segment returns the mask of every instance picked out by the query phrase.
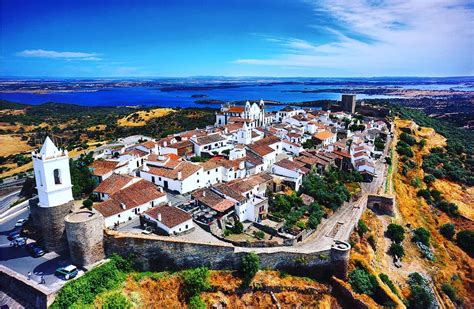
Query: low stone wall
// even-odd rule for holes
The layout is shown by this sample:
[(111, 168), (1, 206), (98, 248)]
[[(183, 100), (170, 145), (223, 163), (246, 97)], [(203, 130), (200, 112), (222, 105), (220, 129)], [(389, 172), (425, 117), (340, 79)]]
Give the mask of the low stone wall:
[(337, 298), (344, 304), (349, 308), (360, 309), (368, 309), (371, 307), (370, 306), (362, 301), (362, 300), (355, 298), (351, 291), (345, 286), (343, 282), (342, 282), (336, 278), (331, 278), (331, 284), (333, 288), (333, 291)]
[(108, 256), (114, 253), (124, 256), (132, 256), (136, 266), (140, 269), (157, 271), (168, 270), (174, 270), (206, 266), (212, 269), (239, 269), (242, 258), (246, 253), (252, 251), (259, 255), (262, 268), (284, 270), (292, 273), (315, 277), (321, 277), (333, 275), (343, 278), (347, 275), (347, 262), (350, 250), (349, 244), (341, 250), (340, 247), (318, 252), (304, 253), (297, 252), (294, 248), (290, 250), (271, 248), (244, 248), (227, 245), (206, 244), (167, 239), (161, 237), (122, 233), (114, 231), (107, 231), (104, 239), (106, 254)]
[(0, 265), (0, 290), (5, 294), (9, 295), (26, 308), (40, 308), (38, 309), (47, 308), (53, 302), (56, 295), (55, 293), (49, 293), (43, 290), (40, 286), (37, 287), (33, 286), (37, 283), (30, 282), (22, 278), (14, 272)]

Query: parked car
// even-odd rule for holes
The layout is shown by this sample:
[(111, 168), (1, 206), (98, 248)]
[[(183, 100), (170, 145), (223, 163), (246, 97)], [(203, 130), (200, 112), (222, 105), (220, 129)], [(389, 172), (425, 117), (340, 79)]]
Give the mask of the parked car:
[(7, 237), (8, 240), (11, 241), (12, 241), (17, 238), (20, 237), (20, 232), (18, 231), (14, 231), (10, 233), (9, 233)]
[(72, 265), (68, 265), (68, 266), (56, 269), (56, 275), (59, 277), (65, 279), (63, 280), (68, 280), (73, 278), (77, 276), (78, 272), (78, 270), (76, 266)]
[(16, 222), (15, 227), (20, 227), (24, 225), (26, 223), (27, 219), (20, 219)]
[(11, 241), (11, 246), (16, 247), (21, 247), (25, 245), (26, 245), (27, 239), (26, 237), (19, 237), (15, 238), (15, 239)]
[(26, 247), (27, 251), (29, 252), (31, 256), (36, 258), (44, 255), (45, 254), (44, 250), (35, 243), (29, 243), (31, 244), (27, 244)]

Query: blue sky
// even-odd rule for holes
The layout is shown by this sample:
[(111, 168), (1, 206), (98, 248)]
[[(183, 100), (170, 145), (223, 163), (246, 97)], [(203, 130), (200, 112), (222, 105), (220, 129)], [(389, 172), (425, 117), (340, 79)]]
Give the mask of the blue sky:
[(42, 1), (0, 0), (0, 76), (88, 77), (122, 77), (221, 75), (226, 76), (457, 76), (474, 74), (474, 6), (471, 0), (380, 0), (246, 1), (125, 1), (121, 0), (107, 1)]

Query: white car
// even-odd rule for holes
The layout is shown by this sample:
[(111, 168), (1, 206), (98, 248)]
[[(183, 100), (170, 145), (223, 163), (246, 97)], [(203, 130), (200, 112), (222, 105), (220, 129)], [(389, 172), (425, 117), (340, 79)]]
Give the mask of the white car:
[(142, 234), (148, 235), (152, 233), (153, 231), (151, 227), (146, 227), (142, 232)]
[(28, 219), (20, 219), (16, 222), (15, 227), (20, 227), (24, 225), (27, 220)]

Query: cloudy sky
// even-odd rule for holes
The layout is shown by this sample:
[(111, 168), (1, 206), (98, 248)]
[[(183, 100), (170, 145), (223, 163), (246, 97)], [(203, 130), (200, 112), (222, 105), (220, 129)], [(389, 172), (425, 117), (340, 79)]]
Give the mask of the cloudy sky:
[(84, 77), (225, 75), (230, 76), (450, 76), (474, 75), (474, 2), (470, 0), (346, 0), (282, 1), (278, 0), (198, 1), (95, 1), (31, 1), (0, 1), (0, 76)]

